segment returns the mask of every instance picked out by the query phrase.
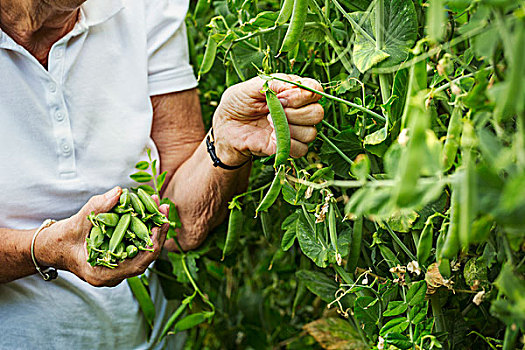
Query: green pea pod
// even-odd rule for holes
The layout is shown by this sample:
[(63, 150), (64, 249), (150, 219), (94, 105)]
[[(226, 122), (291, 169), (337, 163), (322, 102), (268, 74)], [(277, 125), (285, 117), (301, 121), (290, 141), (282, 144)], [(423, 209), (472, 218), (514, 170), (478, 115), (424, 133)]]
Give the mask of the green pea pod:
[(92, 244), (95, 248), (97, 248), (101, 246), (104, 240), (104, 235), (99, 227), (93, 226), (90, 232), (89, 238)]
[(105, 235), (109, 238), (111, 238), (114, 232), (115, 228), (114, 227), (110, 227), (106, 230)]
[(129, 286), (138, 302), (146, 320), (151, 328), (153, 325), (153, 321), (155, 317), (155, 307), (151, 298), (145, 286), (139, 277), (135, 277), (129, 278), (127, 280)]
[(289, 19), (292, 13), (294, 4), (294, 0), (284, 0), (283, 4), (279, 13), (279, 15), (275, 23), (275, 24), (279, 26), (285, 24)]
[(451, 115), (448, 127), (447, 134), (441, 157), (444, 167), (444, 171), (448, 171), (454, 163), (459, 145), (460, 139), (460, 134), (462, 129), (462, 125), (461, 121), (462, 111), (460, 107), (455, 107)]
[(474, 240), (472, 225), (477, 213), (478, 193), (476, 170), (476, 155), (474, 149), (477, 140), (473, 124), (469, 121), (465, 121), (463, 128), (463, 133), (461, 141), (462, 153), (462, 171), (458, 172), (459, 178), (458, 183), (459, 195), (458, 199), (461, 204), (461, 208), (458, 222), (459, 226), (459, 239), (462, 247), (466, 249)]
[(130, 258), (130, 259), (135, 257), (138, 253), (138, 248), (136, 246), (132, 245), (128, 245), (126, 248), (127, 257)]
[(131, 229), (137, 236), (140, 240), (144, 241), (147, 246), (152, 246), (153, 244), (150, 237), (148, 228), (147, 227), (139, 218), (135, 217), (131, 217), (131, 221), (130, 225)]
[(280, 165), (285, 164), (290, 154), (291, 140), (290, 135), (290, 131), (287, 118), (282, 105), (274, 91), (269, 88), (265, 90), (266, 100), (270, 113), (274, 127), (276, 139), (276, 152), (274, 166), (277, 169)]
[(159, 213), (159, 211), (156, 203), (151, 196), (146, 193), (143, 189), (139, 188), (137, 192), (139, 198), (143, 204), (146, 210), (150, 213), (155, 214)]
[(166, 323), (166, 324), (162, 332), (159, 340), (161, 340), (167, 334), (169, 330), (172, 326), (177, 318), (182, 314), (188, 305), (188, 303), (181, 303), (181, 304), (177, 309), (170, 317)]
[(420, 265), (423, 265), (427, 261), (430, 256), (432, 248), (433, 238), (433, 225), (431, 220), (427, 221), (422, 231), (418, 242), (417, 249), (417, 259)]
[(217, 43), (212, 37), (212, 33), (210, 33), (208, 37), (207, 42), (206, 48), (200, 68), (198, 73), (198, 77), (200, 80), (200, 76), (209, 72), (212, 67), (215, 60), (217, 48)]
[(119, 219), (119, 215), (115, 213), (98, 213), (95, 218), (100, 222), (107, 226), (111, 227), (115, 227), (118, 223)]
[(119, 199), (120, 206), (121, 208), (125, 208), (130, 205), (128, 204), (130, 203), (129, 190), (126, 188), (124, 188)]
[(142, 218), (146, 217), (145, 216), (145, 209), (144, 205), (140, 199), (139, 199), (138, 195), (132, 192), (130, 194), (130, 199), (131, 205), (134, 211)]
[(330, 174), (331, 174), (332, 170), (331, 165), (330, 167), (326, 167), (316, 170), (311, 177), (310, 176), (309, 182), (315, 182), (316, 180), (321, 179)]
[(299, 41), (304, 28), (305, 23), (308, 9), (308, 0), (295, 0), (293, 6), (293, 11), (291, 17), (291, 22), (285, 35), (281, 48), (280, 47), (279, 55), (283, 52), (287, 52), (292, 50), (296, 46)]
[(174, 331), (175, 333), (189, 329), (194, 327), (206, 321), (209, 317), (208, 313), (204, 312), (200, 312), (198, 313), (190, 314), (177, 322), (174, 327)]
[(279, 195), (284, 182), (284, 166), (282, 165), (279, 169), (273, 180), (271, 185), (268, 191), (256, 210), (256, 216), (258, 212), (264, 211), (270, 208), (275, 201)]
[(339, 258), (338, 258), (340, 255), (338, 246), (337, 241), (337, 236), (336, 217), (334, 207), (335, 204), (331, 201), (329, 205), (328, 218), (328, 229), (331, 242), (331, 243), (336, 255), (336, 261), (338, 261), (338, 266), (340, 263)]
[(243, 215), (241, 210), (236, 207), (231, 209), (229, 218), (227, 235), (226, 240), (224, 245), (222, 259), (229, 255), (234, 251), (239, 239), (240, 234), (242, 230), (243, 222)]
[(113, 253), (117, 247), (121, 242), (130, 224), (131, 218), (131, 214), (127, 213), (127, 214), (122, 215), (119, 220), (114, 232), (110, 240), (108, 250)]
[(445, 259), (451, 259), (455, 258), (458, 253), (460, 249), (459, 230), (459, 217), (460, 213), (459, 194), (457, 189), (453, 189), (451, 197), (450, 220), (447, 235), (441, 249), (441, 254), (440, 258)]
[(352, 239), (350, 246), (350, 251), (348, 260), (347, 265), (347, 271), (348, 271), (354, 274), (357, 266), (360, 255), (361, 249), (363, 230), (363, 217), (361, 216), (356, 218), (354, 222), (353, 228)]
[(205, 11), (209, 8), (210, 4), (209, 0), (198, 0), (198, 1), (195, 7), (193, 18), (196, 19), (202, 16)]

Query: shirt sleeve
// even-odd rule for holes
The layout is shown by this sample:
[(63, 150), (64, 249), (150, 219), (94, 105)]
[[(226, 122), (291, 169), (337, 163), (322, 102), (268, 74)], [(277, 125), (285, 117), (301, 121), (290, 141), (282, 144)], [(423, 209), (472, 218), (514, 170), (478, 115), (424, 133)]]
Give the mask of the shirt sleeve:
[(147, 43), (148, 65), (148, 75), (149, 95), (152, 96), (190, 89), (197, 86), (197, 81), (194, 75), (193, 70), (189, 62), (189, 53), (187, 40), (186, 27), (184, 21), (185, 16), (188, 9), (188, 0), (147, 0), (146, 3), (146, 17), (148, 32)]

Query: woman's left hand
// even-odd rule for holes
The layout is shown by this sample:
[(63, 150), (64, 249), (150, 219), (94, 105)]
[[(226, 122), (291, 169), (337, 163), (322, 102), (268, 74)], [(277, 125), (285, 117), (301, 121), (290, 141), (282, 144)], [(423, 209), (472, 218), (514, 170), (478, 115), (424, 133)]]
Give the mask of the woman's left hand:
[[(274, 154), (276, 150), (276, 142), (275, 135), (264, 93), (261, 91), (265, 82), (262, 78), (257, 77), (233, 86), (226, 90), (215, 113), (213, 123), (216, 150), (219, 158), (226, 164), (234, 166), (244, 162), (253, 155), (264, 156)], [(276, 80), (270, 80), (268, 85), (277, 95), (282, 104), (289, 123), (291, 138), (290, 156), (297, 158), (305, 155), (308, 149), (307, 144), (315, 140), (317, 133), (315, 125), (322, 121), (325, 112), (318, 101), (322, 96), (297, 87), (291, 84)], [(322, 91), (321, 85), (315, 80), (292, 75), (276, 74), (281, 78), (292, 81), (296, 81), (315, 90)]]

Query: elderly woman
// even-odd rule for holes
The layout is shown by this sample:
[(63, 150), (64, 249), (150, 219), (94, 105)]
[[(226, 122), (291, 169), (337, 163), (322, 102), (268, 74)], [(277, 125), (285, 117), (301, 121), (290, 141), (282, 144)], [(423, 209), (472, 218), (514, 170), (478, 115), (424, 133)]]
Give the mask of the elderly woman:
[[(133, 295), (122, 279), (143, 273), (164, 247), (174, 249), (174, 242), (165, 242), (166, 226), (154, 232), (154, 253), (144, 253), (112, 270), (102, 267), (91, 267), (86, 261), (85, 239), (91, 225), (85, 217), (91, 212), (106, 212), (115, 205), (121, 192), (120, 186), (134, 186), (129, 178), (135, 163), (145, 158), (145, 148), (152, 149), (153, 156), (160, 159), (160, 171), (168, 171), (164, 194), (176, 203), (183, 225), (178, 237), (183, 249), (196, 248), (206, 237), (207, 232), (225, 218), (227, 200), (247, 186), (251, 155), (267, 155), (275, 152), (275, 138), (262, 92), (263, 81), (257, 78), (227, 89), (215, 113), (213, 123), (216, 152), (222, 164), (216, 168), (207, 152), (195, 80), (189, 63), (184, 21), (188, 3), (183, 0), (0, 0), (0, 175), (0, 240), (0, 348), (76, 348), (147, 348), (146, 331)], [(307, 146), (316, 136), (315, 124), (321, 121), (323, 112), (316, 95), (284, 83), (272, 82), (271, 86), (285, 107), (292, 137), (291, 155), (297, 157), (306, 154)], [(37, 273), (36, 266), (60, 269), (58, 279), (46, 281)], [(303, 79), (304, 84), (320, 89), (315, 80)], [(41, 225), (47, 219), (56, 219), (57, 223)], [(33, 263), (30, 248), (35, 235)]]

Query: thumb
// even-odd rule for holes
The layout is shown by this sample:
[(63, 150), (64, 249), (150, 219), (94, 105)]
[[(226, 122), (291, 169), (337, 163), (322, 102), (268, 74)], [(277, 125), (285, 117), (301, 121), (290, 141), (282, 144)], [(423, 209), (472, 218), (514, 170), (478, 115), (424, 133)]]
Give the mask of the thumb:
[(122, 192), (121, 188), (117, 186), (104, 194), (91, 197), (84, 207), (82, 208), (81, 212), (86, 215), (90, 214), (91, 212), (95, 212), (95, 214), (107, 212), (113, 208), (117, 203)]

